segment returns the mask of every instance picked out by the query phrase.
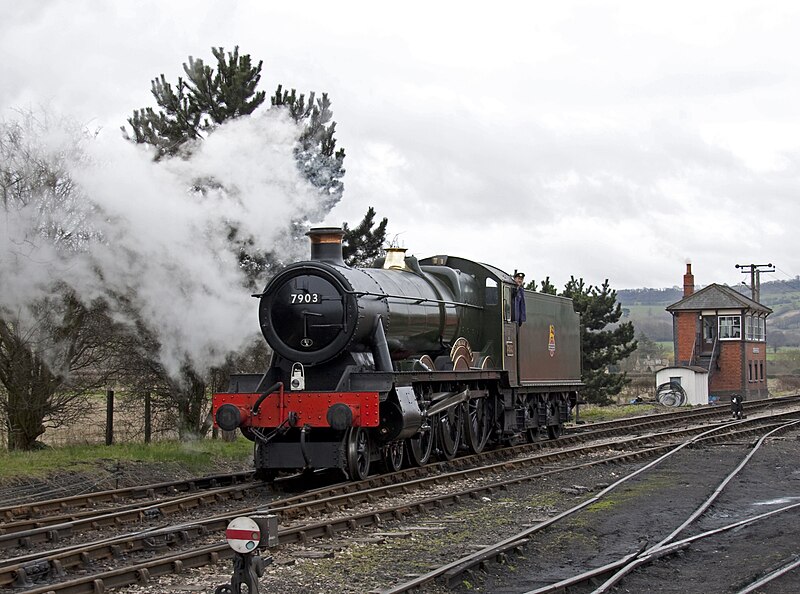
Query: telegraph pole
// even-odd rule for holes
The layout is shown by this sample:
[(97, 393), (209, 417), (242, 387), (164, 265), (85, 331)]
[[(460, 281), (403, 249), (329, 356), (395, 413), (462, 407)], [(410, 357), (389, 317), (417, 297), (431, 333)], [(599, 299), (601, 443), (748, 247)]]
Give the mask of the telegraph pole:
[(775, 270), (772, 263), (764, 264), (751, 264), (745, 265), (736, 264), (735, 267), (741, 270), (745, 274), (749, 273), (751, 277), (751, 297), (753, 301), (760, 303), (760, 272), (775, 272)]

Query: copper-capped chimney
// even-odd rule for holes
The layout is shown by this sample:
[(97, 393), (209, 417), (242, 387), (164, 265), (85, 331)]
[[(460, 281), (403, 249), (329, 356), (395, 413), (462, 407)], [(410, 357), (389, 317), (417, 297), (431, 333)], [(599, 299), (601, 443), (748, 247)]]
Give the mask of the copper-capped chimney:
[(313, 261), (322, 261), (341, 266), (346, 266), (343, 260), (342, 243), (344, 233), (343, 229), (338, 227), (324, 227), (320, 228), (313, 228), (305, 234), (310, 238), (311, 248), (311, 255), (310, 259)]
[(687, 262), (686, 267), (686, 272), (683, 277), (683, 298), (688, 297), (694, 293), (694, 277), (692, 273), (691, 267), (691, 263)]

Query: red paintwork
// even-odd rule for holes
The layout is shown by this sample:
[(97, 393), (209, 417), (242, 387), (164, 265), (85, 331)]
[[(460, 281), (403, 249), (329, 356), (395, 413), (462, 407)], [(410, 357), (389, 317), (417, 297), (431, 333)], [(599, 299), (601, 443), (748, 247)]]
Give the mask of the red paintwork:
[(337, 403), (342, 403), (350, 407), (353, 414), (353, 427), (377, 427), (379, 423), (379, 396), (377, 392), (287, 392), (280, 390), (268, 396), (261, 404), (257, 416), (252, 416), (250, 412), (260, 393), (218, 393), (213, 395), (212, 406), (212, 418), (216, 419), (216, 411), (221, 405), (229, 403), (238, 407), (241, 413), (242, 427), (258, 427), (275, 428), (285, 421), (291, 411), (298, 414), (297, 426), (330, 427), (326, 417), (330, 406)]
[(245, 541), (252, 540), (258, 541), (260, 538), (260, 532), (253, 531), (249, 530), (233, 529), (226, 529), (226, 539), (241, 540)]

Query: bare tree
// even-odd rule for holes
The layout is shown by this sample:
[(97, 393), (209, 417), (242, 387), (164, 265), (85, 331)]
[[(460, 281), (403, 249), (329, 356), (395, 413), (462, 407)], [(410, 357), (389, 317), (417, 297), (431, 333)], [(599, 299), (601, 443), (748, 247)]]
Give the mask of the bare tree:
[(14, 450), (27, 450), (35, 448), (38, 439), (48, 427), (56, 427), (77, 422), (87, 411), (86, 395), (106, 385), (119, 369), (123, 344), (120, 339), (121, 335), (108, 315), (105, 303), (98, 301), (88, 307), (83, 305), (69, 289), (64, 288), (63, 295), (38, 300), (29, 306), (36, 316), (35, 320), (0, 318), (0, 381), (5, 389), (0, 398), (0, 408), (5, 416), (8, 435), (8, 448)]
[(117, 352), (113, 334), (114, 326), (102, 301), (84, 305), (66, 284), (57, 280), (50, 267), (81, 251), (94, 234), (88, 224), (92, 206), (81, 196), (68, 172), (68, 161), (81, 158), (80, 145), (92, 135), (75, 123), (54, 120), (48, 112), (19, 112), (17, 119), (0, 122), (0, 209), (6, 232), (0, 255), (0, 272), (4, 278), (0, 292), (0, 381), (5, 389), (0, 396), (0, 408), (8, 429), (9, 449), (31, 449), (48, 426), (56, 426), (72, 420), (86, 408), (80, 405), (85, 394), (103, 383), (114, 366), (105, 366)]

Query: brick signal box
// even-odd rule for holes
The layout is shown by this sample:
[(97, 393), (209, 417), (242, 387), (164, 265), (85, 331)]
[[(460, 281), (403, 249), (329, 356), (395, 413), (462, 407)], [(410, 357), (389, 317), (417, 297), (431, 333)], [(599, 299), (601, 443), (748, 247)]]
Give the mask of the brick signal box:
[(687, 264), (686, 273), (683, 278), (683, 299), (665, 308), (673, 315), (673, 337), (676, 366), (698, 366), (708, 370), (709, 394), (726, 401), (734, 393), (740, 394), (746, 400), (768, 397), (766, 377), (766, 319), (772, 310), (727, 286), (716, 284), (709, 285), (695, 292), (691, 264)]

